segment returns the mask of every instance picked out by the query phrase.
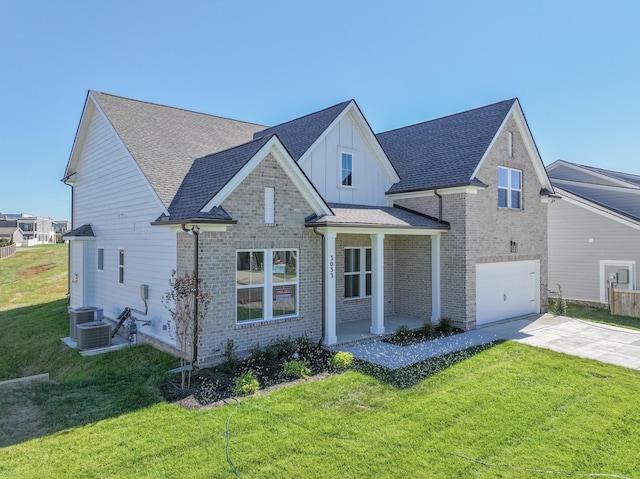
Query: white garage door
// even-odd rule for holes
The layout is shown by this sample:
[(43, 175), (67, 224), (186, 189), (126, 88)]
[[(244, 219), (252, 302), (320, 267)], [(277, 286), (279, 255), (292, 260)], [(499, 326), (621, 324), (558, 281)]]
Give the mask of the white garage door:
[(540, 263), (538, 259), (534, 261), (524, 261), (478, 264), (476, 268), (476, 324), (480, 325), (500, 320), (540, 312)]

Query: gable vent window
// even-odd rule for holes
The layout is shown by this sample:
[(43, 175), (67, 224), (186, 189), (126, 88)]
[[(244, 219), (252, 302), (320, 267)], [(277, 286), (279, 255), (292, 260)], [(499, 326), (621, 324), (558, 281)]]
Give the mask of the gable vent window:
[(509, 132), (508, 137), (508, 156), (509, 158), (513, 158), (513, 132)]
[(265, 223), (265, 224), (270, 225), (275, 225), (275, 191), (273, 187), (265, 187), (264, 192)]
[(353, 186), (353, 154), (345, 152), (341, 152), (341, 176), (340, 178), (342, 186)]
[(519, 170), (503, 167), (498, 167), (498, 208), (517, 209), (522, 209), (522, 172)]

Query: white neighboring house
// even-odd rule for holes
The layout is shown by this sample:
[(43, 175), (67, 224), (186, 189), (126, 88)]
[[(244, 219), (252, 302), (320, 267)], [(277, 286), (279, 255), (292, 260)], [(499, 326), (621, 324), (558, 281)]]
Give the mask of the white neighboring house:
[(17, 246), (32, 246), (38, 244), (50, 244), (56, 242), (56, 235), (52, 218), (46, 217), (40, 217), (22, 213), (23, 214), (0, 214), (0, 227), (12, 227), (19, 228), (22, 233), (22, 237), (20, 243), (16, 242)]
[(609, 304), (609, 288), (613, 282), (620, 289), (638, 289), (638, 266), (640, 262), (640, 176), (558, 160), (546, 168), (556, 192), (562, 199), (551, 204), (548, 210), (549, 220), (549, 288), (555, 292), (559, 283), (566, 299), (602, 304)]
[[(507, 318), (547, 310), (547, 202), (554, 193), (517, 98), (375, 135), (353, 99), (270, 128), (91, 91), (88, 95), (63, 181), (73, 187), (72, 231), (65, 235), (70, 244), (70, 305), (102, 307), (105, 319), (116, 319), (126, 306), (144, 312), (151, 325), (138, 331), (142, 338), (168, 347), (174, 344), (168, 327), (170, 315), (162, 303), (173, 269), (181, 273), (196, 270), (215, 300), (203, 323), (196, 352), (197, 362), (204, 366), (218, 361), (228, 340), (233, 340), (240, 353), (282, 337), (308, 336), (330, 346), (344, 341), (347, 326), (361, 320), (362, 335), (390, 333), (390, 318), (414, 321), (417, 325), (447, 317), (463, 329)], [(144, 303), (141, 290), (149, 293)]]

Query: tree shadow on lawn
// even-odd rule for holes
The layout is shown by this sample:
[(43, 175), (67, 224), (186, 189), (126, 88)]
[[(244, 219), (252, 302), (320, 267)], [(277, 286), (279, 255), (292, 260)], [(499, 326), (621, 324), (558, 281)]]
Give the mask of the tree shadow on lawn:
[(363, 362), (356, 367), (358, 371), (371, 376), (385, 383), (400, 389), (410, 388), (419, 382), (433, 375), (484, 351), (504, 342), (503, 340), (498, 340), (487, 344), (476, 346), (425, 360), (411, 365), (396, 369), (393, 369), (371, 363)]
[(104, 419), (118, 416), (163, 401), (157, 386), (168, 377), (166, 372), (177, 364), (176, 359), (147, 345), (142, 345), (87, 357), (81, 356), (79, 352), (64, 345), (59, 339), (68, 335), (69, 318), (65, 299), (52, 302), (0, 312), (0, 350), (2, 354), (0, 369), (0, 380), (49, 372), (52, 381), (40, 383), (16, 383), (0, 387), (0, 448), (31, 439), (41, 437), (67, 429), (82, 426)]

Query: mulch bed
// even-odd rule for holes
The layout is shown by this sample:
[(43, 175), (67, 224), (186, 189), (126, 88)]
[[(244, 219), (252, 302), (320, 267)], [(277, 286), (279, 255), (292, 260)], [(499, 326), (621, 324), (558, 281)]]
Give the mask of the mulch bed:
[(178, 375), (160, 385), (160, 392), (166, 401), (176, 404), (189, 409), (198, 409), (223, 405), (242, 399), (234, 395), (235, 378), (249, 371), (254, 374), (260, 385), (260, 390), (256, 395), (264, 394), (282, 387), (306, 381), (323, 379), (338, 372), (330, 367), (331, 352), (321, 347), (308, 345), (302, 350), (295, 350), (298, 356), (297, 360), (306, 362), (310, 372), (309, 378), (303, 379), (288, 377), (284, 372), (284, 363), (293, 359), (291, 352), (287, 351), (279, 351), (275, 355), (273, 350), (263, 354), (254, 354), (248, 359), (241, 361), (228, 361), (218, 366), (211, 368), (199, 369), (192, 372), (189, 387), (181, 389), (181, 377)]
[(454, 328), (443, 330), (436, 329), (428, 331), (422, 329), (408, 330), (403, 329), (398, 331), (391, 336), (382, 340), (385, 342), (399, 346), (406, 346), (414, 344), (455, 335), (464, 332), (462, 329)]

